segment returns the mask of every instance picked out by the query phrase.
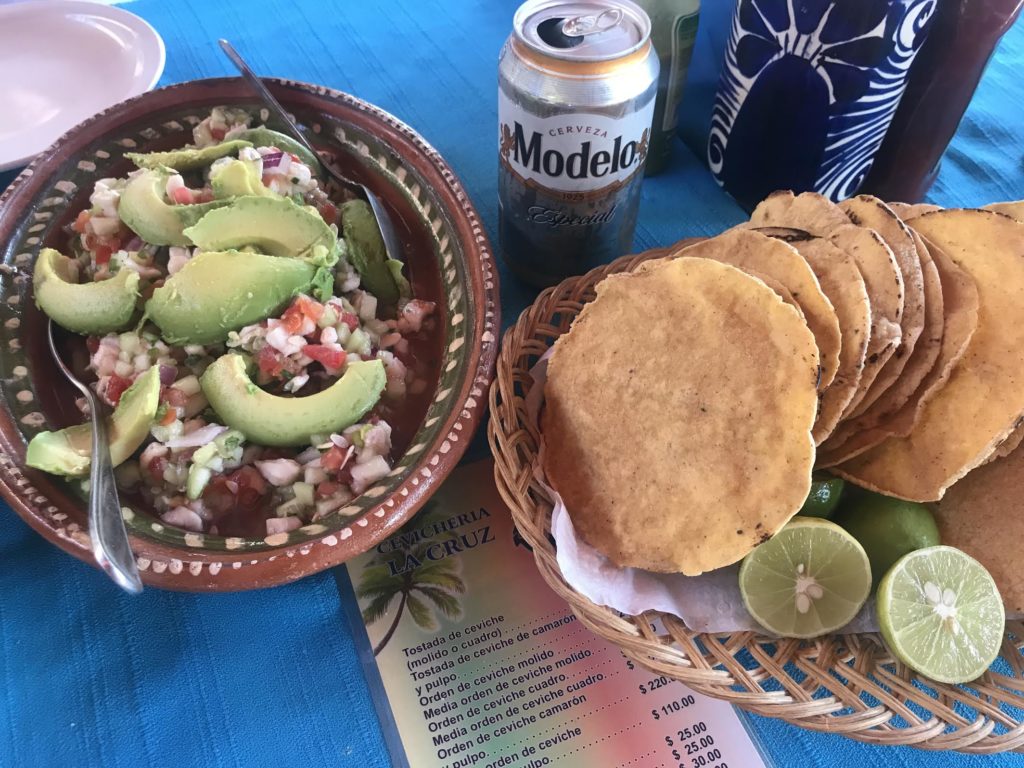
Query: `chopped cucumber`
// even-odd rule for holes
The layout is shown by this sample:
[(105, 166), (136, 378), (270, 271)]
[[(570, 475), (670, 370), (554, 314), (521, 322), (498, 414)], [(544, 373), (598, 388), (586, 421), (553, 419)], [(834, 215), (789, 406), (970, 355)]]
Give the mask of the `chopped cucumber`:
[(189, 396), (197, 395), (201, 390), (199, 379), (194, 375), (189, 375), (175, 382), (171, 386)]
[(190, 499), (194, 500), (199, 498), (212, 476), (211, 470), (203, 466), (192, 464), (189, 470), (187, 485), (187, 494)]
[(293, 484), (292, 489), (295, 495), (295, 500), (299, 501), (305, 506), (312, 506), (314, 503), (314, 486), (305, 482), (297, 482)]
[(317, 322), (318, 327), (323, 328), (330, 326), (334, 326), (338, 321), (338, 315), (335, 309), (329, 305), (325, 305), (323, 312)]
[(344, 345), (345, 351), (362, 355), (369, 355), (371, 350), (371, 339), (363, 330), (357, 328), (351, 335)]
[(309, 505), (305, 505), (298, 498), (293, 498), (279, 505), (275, 509), (275, 513), (277, 517), (284, 517), (299, 516)]
[(217, 448), (218, 453), (225, 458), (235, 458), (235, 453), (239, 451), (245, 439), (244, 433), (234, 429), (226, 431), (214, 439), (214, 444)]

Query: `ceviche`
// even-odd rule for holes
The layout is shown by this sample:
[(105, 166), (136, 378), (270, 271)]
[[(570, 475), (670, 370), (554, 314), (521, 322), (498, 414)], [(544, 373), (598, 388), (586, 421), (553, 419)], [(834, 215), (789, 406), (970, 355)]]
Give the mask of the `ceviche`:
[[(430, 397), (436, 355), (428, 342), (437, 323), (434, 303), (415, 298), (400, 261), (389, 259), (372, 211), (365, 201), (327, 187), (317, 176), (318, 161), (293, 139), (252, 122), (249, 112), (218, 106), (193, 129), (194, 144), (166, 152), (127, 155), (138, 168), (123, 178), (100, 179), (71, 227), (67, 254), (43, 248), (34, 269), (35, 302), (55, 323), (86, 338), (93, 389), (114, 410), (109, 418), (112, 453), (120, 489), (143, 500), (170, 527), (229, 536), (266, 536), (290, 531), (339, 510), (390, 472), (401, 445), (395, 430), (413, 401)], [(35, 468), (73, 478), (86, 478), (90, 462), (89, 425), (38, 434), (29, 444), (26, 461)]]

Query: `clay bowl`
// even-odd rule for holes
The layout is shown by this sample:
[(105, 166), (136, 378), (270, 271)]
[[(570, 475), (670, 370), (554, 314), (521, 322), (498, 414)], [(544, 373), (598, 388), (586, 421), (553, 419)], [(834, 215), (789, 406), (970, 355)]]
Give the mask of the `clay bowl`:
[[(346, 94), (318, 86), (277, 79), (269, 84), (276, 97), (316, 134), (318, 148), (331, 152), (349, 175), (366, 184), (385, 201), (398, 226), (415, 295), (438, 303), (440, 329), (436, 343), (436, 384), (411, 419), (406, 449), (389, 475), (337, 513), (292, 532), (259, 538), (226, 537), (189, 533), (164, 525), (139, 504), (124, 513), (143, 580), (150, 586), (189, 591), (220, 591), (258, 588), (285, 583), (339, 564), (371, 547), (395, 531), (418, 510), (458, 462), (484, 412), (495, 359), (499, 321), (497, 275), (488, 239), (463, 187), (440, 155), (413, 130), (382, 110)], [(87, 203), (95, 179), (125, 174), (131, 167), (122, 152), (166, 150), (190, 142), (192, 126), (218, 104), (248, 107), (265, 120), (255, 99), (237, 77), (196, 81), (160, 89), (114, 106), (71, 130), (40, 156), (0, 197), (0, 420), (0, 490), (15, 512), (51, 542), (82, 560), (91, 561), (84, 500), (71, 484), (24, 466), (26, 442), (39, 431), (79, 422), (72, 391), (50, 358), (45, 339), (46, 319), (32, 300), (31, 270), (40, 247), (67, 247), (65, 227)], [(68, 343), (84, 346), (84, 339), (72, 337)]]

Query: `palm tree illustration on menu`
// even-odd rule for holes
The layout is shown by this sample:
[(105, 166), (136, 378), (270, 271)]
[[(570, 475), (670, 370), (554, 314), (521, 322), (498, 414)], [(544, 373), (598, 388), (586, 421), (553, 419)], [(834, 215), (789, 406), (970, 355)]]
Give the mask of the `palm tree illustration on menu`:
[[(440, 536), (423, 539), (416, 536), (387, 553), (374, 556), (365, 566), (358, 581), (357, 594), (363, 603), (362, 618), (368, 626), (384, 618), (397, 598), (397, 609), (386, 632), (374, 649), (374, 656), (378, 655), (392, 638), (404, 616), (408, 615), (419, 629), (435, 633), (440, 627), (435, 611), (450, 619), (457, 619), (463, 614), (459, 598), (467, 588), (460, 574), (462, 568), (458, 558), (450, 557), (434, 561), (427, 557), (427, 550), (433, 545), (454, 537), (455, 533), (449, 532)], [(418, 531), (428, 527), (432, 523), (446, 518), (450, 514), (434, 502), (428, 502), (425, 509), (406, 530)]]

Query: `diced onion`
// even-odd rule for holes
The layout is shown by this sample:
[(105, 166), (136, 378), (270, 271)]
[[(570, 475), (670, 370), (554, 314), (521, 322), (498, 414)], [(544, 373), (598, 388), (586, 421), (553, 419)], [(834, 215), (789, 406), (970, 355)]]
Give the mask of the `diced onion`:
[(174, 384), (177, 373), (177, 369), (173, 366), (165, 365), (161, 364), (159, 367), (159, 374), (161, 385), (168, 386)]
[(298, 462), (291, 459), (281, 458), (272, 460), (256, 461), (255, 466), (262, 476), (271, 484), (278, 487), (292, 484), (297, 481), (302, 470)]
[(291, 516), (289, 517), (277, 517), (266, 519), (266, 527), (267, 535), (273, 535), (279, 533), (286, 533), (301, 527), (302, 521), (300, 517)]
[(104, 237), (114, 235), (118, 233), (120, 229), (120, 219), (94, 215), (89, 220), (89, 225), (96, 236)]
[(168, 440), (165, 444), (170, 449), (175, 450), (192, 447), (200, 447), (212, 441), (221, 434), (228, 431), (228, 427), (217, 424), (210, 424), (188, 434)]
[(284, 152), (278, 151), (266, 154), (262, 156), (264, 169), (277, 168), (280, 164), (284, 156)]
[(357, 493), (362, 493), (373, 483), (387, 475), (391, 469), (386, 460), (381, 456), (377, 456), (365, 463), (353, 465), (351, 471), (352, 479), (351, 488)]
[(166, 523), (184, 529), (197, 532), (202, 532), (203, 528), (203, 520), (196, 512), (187, 507), (179, 506), (165, 513), (161, 516), (161, 520)]

